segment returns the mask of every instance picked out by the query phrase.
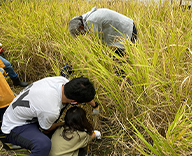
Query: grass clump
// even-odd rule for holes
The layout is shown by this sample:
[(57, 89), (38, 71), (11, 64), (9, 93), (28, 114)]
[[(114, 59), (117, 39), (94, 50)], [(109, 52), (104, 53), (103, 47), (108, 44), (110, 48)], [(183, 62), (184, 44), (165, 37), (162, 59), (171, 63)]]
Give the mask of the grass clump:
[[(88, 150), (89, 155), (157, 155), (191, 155), (190, 151), (192, 142), (191, 137), (191, 123), (192, 83), (191, 79), (192, 45), (192, 14), (191, 10), (184, 10), (178, 7), (178, 4), (170, 5), (167, 0), (159, 5), (152, 3), (145, 3), (134, 1), (99, 1), (67, 0), (63, 1), (55, 0), (33, 0), (27, 1), (15, 0), (3, 2), (0, 11), (0, 41), (4, 46), (3, 48), (7, 57), (14, 67), (21, 78), (31, 82), (47, 76), (52, 76), (59, 75), (64, 63), (69, 62), (73, 66), (75, 73), (70, 78), (78, 76), (85, 76), (90, 78), (94, 82), (97, 93), (95, 100), (100, 103), (102, 109), (100, 115), (96, 117), (89, 116), (97, 128), (101, 130), (103, 137), (101, 141), (90, 144)], [(105, 7), (119, 12), (133, 19), (138, 32), (138, 40), (134, 46), (129, 41), (125, 40), (126, 56), (122, 58), (117, 57), (118, 62), (113, 60), (114, 50), (102, 43), (99, 38), (92, 33), (73, 39), (68, 32), (68, 22), (72, 17), (84, 14), (94, 6), (101, 7)], [(116, 73), (117, 70), (123, 70), (125, 74), (118, 76)], [(91, 108), (85, 107), (86, 110), (91, 113)]]

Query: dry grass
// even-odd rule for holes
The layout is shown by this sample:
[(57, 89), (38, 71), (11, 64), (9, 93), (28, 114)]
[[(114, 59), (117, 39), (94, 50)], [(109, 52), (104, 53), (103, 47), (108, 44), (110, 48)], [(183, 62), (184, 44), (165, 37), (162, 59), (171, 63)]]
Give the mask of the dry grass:
[[(191, 78), (192, 70), (191, 66), (192, 58), (192, 28), (192, 14), (191, 10), (183, 10), (176, 4), (171, 6), (167, 0), (160, 6), (152, 2), (145, 5), (131, 1), (88, 1), (78, 0), (52, 1), (38, 0), (24, 1), (16, 0), (11, 3), (9, 2), (1, 6), (0, 15), (0, 41), (3, 43), (5, 52), (15, 69), (22, 79), (32, 82), (47, 76), (52, 76), (59, 75), (63, 65), (67, 62), (71, 63), (75, 71), (74, 75), (70, 77), (83, 76), (89, 77), (94, 83), (97, 93), (95, 100), (99, 102), (101, 106), (101, 111), (99, 116), (91, 116), (91, 107), (83, 106), (87, 111), (90, 119), (96, 128), (102, 132), (103, 136), (101, 140), (92, 142), (88, 147), (88, 151), (89, 155), (165, 155), (190, 155), (192, 143), (191, 134), (191, 123), (192, 83)], [(125, 44), (127, 56), (124, 58), (118, 58), (118, 63), (112, 59), (114, 52), (91, 33), (87, 35), (74, 39), (70, 35), (67, 28), (68, 21), (74, 16), (80, 15), (88, 11), (94, 6), (101, 7), (105, 7), (119, 12), (133, 19), (138, 32), (138, 41), (136, 45), (132, 45), (125, 39)], [(115, 74), (116, 69), (122, 69), (125, 73), (122, 77)], [(16, 92), (21, 88), (11, 88)], [(15, 153), (19, 156), (19, 151)]]

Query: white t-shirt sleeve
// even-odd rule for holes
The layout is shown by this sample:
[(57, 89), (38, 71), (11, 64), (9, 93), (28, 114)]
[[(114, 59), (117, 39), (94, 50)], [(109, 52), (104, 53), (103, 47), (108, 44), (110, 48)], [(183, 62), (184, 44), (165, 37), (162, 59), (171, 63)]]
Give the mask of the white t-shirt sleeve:
[(38, 121), (41, 128), (45, 130), (49, 129), (52, 125), (58, 118), (59, 116), (59, 112), (57, 115), (50, 112), (38, 112), (37, 117), (38, 115)]

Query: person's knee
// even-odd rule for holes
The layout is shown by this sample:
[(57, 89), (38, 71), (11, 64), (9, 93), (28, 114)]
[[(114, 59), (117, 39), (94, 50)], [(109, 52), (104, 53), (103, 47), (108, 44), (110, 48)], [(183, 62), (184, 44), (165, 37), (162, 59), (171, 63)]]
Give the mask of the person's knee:
[[(51, 148), (51, 141), (49, 141), (47, 142), (42, 145), (40, 145), (40, 151), (43, 151), (43, 153), (47, 153), (48, 154), (50, 152)], [(42, 153), (42, 155), (43, 155), (43, 154)]]
[(12, 68), (11, 63), (8, 61), (7, 61), (4, 63), (5, 67), (3, 68)]
[(50, 150), (51, 148), (51, 140), (50, 139), (42, 140), (42, 138), (39, 142), (39, 148), (43, 150)]
[(0, 56), (1, 61), (2, 61), (5, 66), (11, 66), (11, 63), (7, 60), (4, 58)]
[(32, 150), (33, 152), (41, 154), (39, 153), (42, 153), (43, 155), (47, 155), (44, 153), (49, 153), (49, 152), (51, 148), (51, 140), (48, 138), (38, 138), (36, 141), (36, 142), (33, 147)]

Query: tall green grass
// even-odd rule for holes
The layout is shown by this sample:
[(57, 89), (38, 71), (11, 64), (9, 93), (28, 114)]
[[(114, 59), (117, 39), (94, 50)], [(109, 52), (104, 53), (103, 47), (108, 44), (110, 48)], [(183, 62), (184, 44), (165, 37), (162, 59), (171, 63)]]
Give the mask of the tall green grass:
[[(7, 57), (10, 61), (21, 78), (31, 82), (47, 76), (52, 76), (59, 75), (64, 63), (69, 62), (73, 66), (75, 73), (70, 78), (81, 76), (89, 77), (94, 83), (97, 93), (95, 100), (99, 102), (101, 106), (100, 117), (91, 117), (91, 108), (85, 107), (89, 113), (90, 120), (92, 120), (95, 127), (102, 131), (103, 137), (100, 142), (91, 143), (89, 149), (88, 153), (104, 155), (137, 155), (141, 154), (148, 155), (189, 155), (191, 147), (191, 121), (192, 83), (191, 78), (192, 70), (191, 66), (192, 58), (192, 22), (192, 14), (191, 10), (183, 10), (179, 8), (178, 4), (174, 5), (165, 2), (160, 5), (153, 3), (144, 4), (140, 2), (130, 1), (98, 1), (68, 0), (35, 0), (25, 1), (15, 0), (11, 2), (7, 1), (2, 4), (0, 11), (0, 41), (4, 46), (3, 48)], [(122, 58), (115, 55), (113, 49), (103, 44), (99, 38), (92, 33), (73, 39), (68, 32), (68, 22), (72, 17), (82, 15), (95, 6), (99, 7), (105, 7), (119, 12), (133, 19), (138, 32), (138, 40), (135, 45), (124, 39), (127, 55)], [(123, 76), (118, 76), (115, 72), (121, 68), (125, 73)], [(114, 54), (118, 61), (113, 60)]]

